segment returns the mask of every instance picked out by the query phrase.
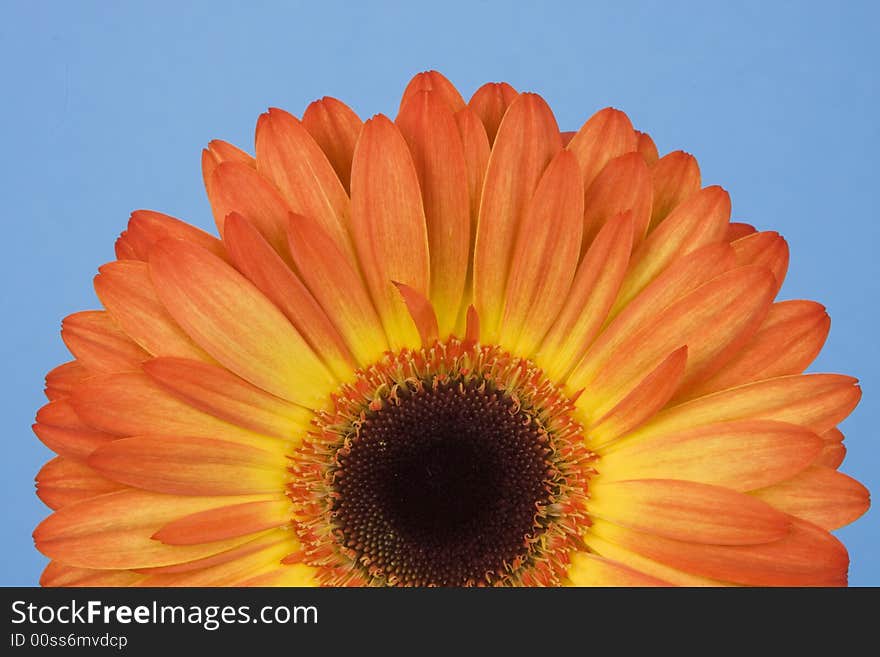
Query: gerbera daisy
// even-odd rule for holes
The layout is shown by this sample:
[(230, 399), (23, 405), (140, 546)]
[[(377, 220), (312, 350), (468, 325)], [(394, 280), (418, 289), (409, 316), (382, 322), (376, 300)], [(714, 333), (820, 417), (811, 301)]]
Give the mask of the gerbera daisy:
[(788, 267), (788, 248), (780, 235), (730, 220), (730, 197), (718, 186), (703, 187), (695, 158), (681, 151), (665, 155), (617, 109), (599, 110), (575, 133), (561, 132), (546, 101), (505, 84), (486, 84), (466, 103), (446, 77), (429, 71), (407, 85), (396, 120), (378, 115), (363, 123), (343, 102), (327, 97), (311, 104), (300, 119), (274, 108), (257, 121), (255, 157), (223, 141), (210, 142), (201, 163), (219, 238), (160, 212), (136, 211), (115, 246), (118, 259), (101, 267), (94, 286), (104, 309), (76, 313), (63, 320), (62, 338), (75, 358), (47, 374), (48, 403), (38, 411), (35, 432), (58, 455), (37, 474), (38, 496), (55, 511), (34, 532), (37, 548), (52, 559), (40, 581), (45, 585), (845, 585), (849, 556), (831, 531), (858, 518), (870, 505), (866, 488), (837, 470), (845, 453), (838, 427), (861, 397), (855, 378), (804, 372), (821, 349), (830, 325), (823, 306), (808, 300), (774, 301)]

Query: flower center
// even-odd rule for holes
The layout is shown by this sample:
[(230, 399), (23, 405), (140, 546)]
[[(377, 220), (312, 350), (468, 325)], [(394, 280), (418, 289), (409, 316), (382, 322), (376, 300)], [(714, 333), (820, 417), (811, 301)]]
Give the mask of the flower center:
[(317, 426), (293, 459), (294, 482), (291, 487), (303, 549), (300, 559), (319, 567), (321, 583), (432, 586), (500, 585), (523, 583), (557, 584), (565, 571), (568, 553), (579, 546), (579, 537), (588, 522), (584, 506), (591, 456), (584, 448), (579, 426), (570, 419), (571, 403), (530, 364), (493, 347), (465, 347), (455, 340), (430, 349), (391, 356), (363, 373), (334, 400), (334, 412), (317, 416)]

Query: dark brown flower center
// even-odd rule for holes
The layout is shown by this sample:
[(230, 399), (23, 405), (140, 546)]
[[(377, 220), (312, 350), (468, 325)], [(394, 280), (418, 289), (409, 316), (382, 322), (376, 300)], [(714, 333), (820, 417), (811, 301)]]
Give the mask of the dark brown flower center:
[(481, 582), (491, 584), (504, 577), (509, 566), (526, 557), (529, 545), (546, 529), (536, 516), (539, 509), (547, 506), (553, 493), (558, 493), (560, 474), (551, 459), (545, 430), (505, 394), (471, 382), (466, 386), (453, 381), (432, 389), (401, 393), (397, 403), (368, 414), (356, 437), (339, 456), (333, 487), (337, 493), (332, 512), (342, 545), (357, 553), (361, 560), (394, 584), (459, 586)]

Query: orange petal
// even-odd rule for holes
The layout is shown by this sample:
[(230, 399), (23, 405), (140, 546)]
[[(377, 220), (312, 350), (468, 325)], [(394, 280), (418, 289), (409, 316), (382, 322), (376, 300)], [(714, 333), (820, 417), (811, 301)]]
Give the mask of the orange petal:
[(596, 555), (584, 552), (577, 552), (571, 556), (571, 562), (568, 572), (568, 577), (573, 586), (602, 587), (646, 587), (669, 586), (669, 583), (636, 570), (625, 565)]
[(586, 121), (569, 143), (566, 148), (575, 154), (583, 175), (584, 190), (588, 189), (596, 177), (609, 161), (619, 156), (637, 150), (637, 138), (627, 114), (613, 108), (606, 108), (597, 112)]
[(403, 93), (399, 109), (401, 110), (411, 97), (422, 91), (432, 91), (454, 112), (458, 111), (465, 106), (464, 101), (457, 89), (447, 78), (437, 71), (432, 70), (416, 74), (409, 82)]
[(53, 509), (57, 509), (79, 501), (124, 488), (124, 486), (101, 476), (91, 468), (79, 462), (62, 457), (56, 457), (45, 464), (36, 476), (37, 492), (38, 497), (48, 506)]
[(425, 296), (430, 294), (430, 265), (428, 249), (428, 238), (417, 173), (405, 141), (394, 124), (384, 116), (378, 115), (366, 122), (355, 152), (352, 171), (352, 229), (359, 257), (368, 286), (392, 348), (419, 346), (419, 339), (406, 308), (391, 281), (403, 282)]
[(116, 244), (117, 255), (118, 259), (134, 259), (147, 261), (152, 245), (163, 239), (183, 239), (200, 245), (222, 258), (226, 257), (222, 243), (215, 237), (185, 222), (165, 214), (146, 210), (138, 210), (131, 214), (127, 230), (122, 233)]
[(124, 570), (98, 570), (73, 567), (56, 561), (50, 561), (41, 575), (39, 582), (42, 587), (123, 587), (132, 586), (144, 578), (140, 574)]
[(465, 286), (462, 298), (461, 308), (464, 312), (457, 322), (457, 329), (462, 331), (462, 322), (466, 320), (466, 308), (473, 303), (473, 273), (472, 266), (483, 184), (490, 154), (490, 144), (481, 120), (471, 108), (467, 107), (454, 114), (464, 149), (467, 172), (470, 203), (470, 230), (467, 261), (468, 267)]
[(102, 266), (94, 284), (98, 297), (120, 327), (149, 354), (160, 356), (177, 356), (213, 362), (212, 358), (194, 343), (173, 319), (157, 296), (147, 262), (117, 261)]
[(350, 188), (351, 168), (354, 151), (363, 123), (354, 111), (341, 101), (331, 97), (324, 97), (311, 103), (303, 113), (302, 124), (323, 151), (347, 192)]
[(730, 197), (721, 187), (713, 186), (702, 190), (677, 207), (649, 236), (633, 256), (630, 269), (623, 283), (613, 312), (618, 311), (628, 303), (657, 276), (677, 259), (705, 245), (721, 241), (724, 237), (730, 214)]
[[(103, 569), (127, 569), (153, 567), (185, 562), (219, 553), (246, 541), (251, 537), (241, 537), (191, 546), (169, 546), (150, 538), (159, 528), (178, 517), (232, 503), (236, 499), (225, 496), (217, 497), (182, 497), (129, 489), (110, 493), (69, 505), (57, 511), (42, 522), (34, 531), (35, 544), (43, 554), (75, 567)], [(243, 496), (237, 500), (241, 502), (253, 501), (253, 497)]]
[(651, 422), (634, 432), (631, 436), (647, 436), (665, 434), (711, 423), (747, 419), (773, 420), (799, 425), (820, 434), (832, 428), (849, 415), (862, 395), (855, 378), (834, 374), (806, 374), (781, 377), (757, 382), (698, 398), (662, 411)]
[(690, 396), (700, 396), (755, 381), (803, 372), (819, 353), (829, 332), (830, 320), (823, 306), (811, 301), (794, 300), (774, 303), (759, 330), (734, 358), (726, 363), (723, 368), (692, 392)]
[(99, 311), (82, 311), (68, 316), (63, 320), (61, 335), (65, 344), (81, 365), (90, 372), (108, 372), (138, 370), (140, 365), (149, 355), (130, 339), (113, 321), (107, 312)]
[(654, 479), (674, 478), (719, 486), (742, 492), (765, 487), (790, 478), (809, 466), (821, 451), (823, 442), (815, 433), (796, 425), (764, 420), (741, 420), (711, 424), (632, 439), (625, 438), (603, 448), (598, 469), (603, 480)]
[(609, 323), (591, 346), (569, 379), (569, 386), (575, 389), (583, 388), (607, 361), (611, 354), (634, 335), (650, 323), (671, 304), (733, 267), (735, 260), (731, 247), (726, 244), (712, 244), (697, 250), (678, 260), (651, 283)]
[(96, 430), (87, 425), (75, 412), (69, 398), (64, 398), (45, 405), (39, 410), (36, 417), (37, 423), (32, 426), (35, 434), (49, 449), (66, 458), (83, 461), (94, 449), (115, 438), (114, 435)]
[(454, 115), (437, 92), (420, 91), (409, 95), (395, 121), (410, 149), (420, 185), (427, 229), (430, 260), (430, 298), (436, 312), (440, 333), (444, 338), (453, 331), (459, 315), (469, 264), (471, 231), (470, 202), (467, 164), (464, 147)]
[(314, 221), (302, 216), (292, 216), (288, 223), (288, 235), (291, 253), (302, 278), (333, 322), (359, 364), (365, 366), (379, 359), (388, 346), (382, 325), (360, 275), (330, 238)]
[[(223, 568), (239, 561), (249, 561), (252, 555), (271, 546), (283, 546), (287, 554), (298, 547), (298, 541), (294, 533), (287, 528), (277, 528), (267, 531), (261, 531), (254, 535), (250, 539), (222, 552), (185, 562), (148, 568), (138, 568), (136, 572), (149, 576), (138, 585), (149, 586), (153, 583), (157, 586), (174, 585), (173, 582), (189, 580), (189, 576), (197, 577), (201, 573)], [(167, 577), (174, 575), (179, 577)]]
[[(124, 373), (96, 376), (89, 379), (74, 391), (69, 402), (79, 418), (90, 428), (117, 436), (156, 434), (165, 435), (185, 435), (226, 440), (261, 446), (274, 440), (204, 413), (171, 395), (144, 373)], [(38, 416), (37, 421), (52, 425), (52, 420), (43, 420)]]
[(605, 540), (682, 571), (720, 580), (755, 586), (845, 586), (849, 559), (845, 548), (837, 539), (817, 526), (792, 518), (790, 532), (780, 540), (757, 545), (739, 546), (698, 544), (679, 541), (615, 526), (599, 520), (590, 529)]
[(480, 332), (479, 317), (475, 307), (472, 305), (468, 307), (466, 315), (465, 345), (472, 346), (480, 341)]
[(564, 380), (571, 369), (581, 358), (598, 333), (615, 299), (629, 263), (633, 233), (631, 213), (625, 213), (607, 221), (579, 264), (572, 286), (552, 327), (542, 341), (536, 360), (550, 379)]
[(468, 103), (469, 108), (474, 111), (484, 125), (490, 146), (494, 143), (499, 127), (506, 112), (511, 103), (517, 98), (518, 92), (509, 84), (503, 82), (499, 83), (487, 83), (481, 86), (473, 95)]
[(174, 358), (157, 358), (143, 364), (144, 371), (163, 388), (192, 407), (233, 424), (264, 434), (297, 441), (306, 433), (313, 415), (311, 411), (283, 400), (256, 387), (221, 367), (190, 360)]
[(234, 266), (252, 282), (268, 299), (278, 307), (327, 367), (341, 380), (346, 379), (354, 368), (354, 360), (343, 340), (329, 318), (305, 286), (249, 221), (236, 213), (231, 213), (227, 218), (224, 239)]
[(675, 208), (701, 189), (701, 179), (699, 167), (695, 158), (691, 155), (682, 151), (674, 151), (659, 159), (652, 167), (652, 175), (654, 188), (652, 217), (650, 225), (652, 229), (664, 220), (671, 212)]
[(336, 387), (334, 379), (301, 336), (288, 321), (277, 307), (235, 270), (205, 250), (181, 241), (163, 241), (154, 248), (150, 262), (150, 271), (161, 300), (174, 318), (195, 341), (219, 362), (243, 378), (275, 395), (306, 406), (325, 403), (327, 394)]
[(155, 533), (152, 538), (170, 545), (191, 545), (236, 537), (253, 533), (263, 530), (282, 526), (290, 522), (292, 508), (290, 500), (282, 496), (278, 498), (220, 507), (198, 512), (172, 521)]
[(752, 545), (779, 540), (787, 534), (789, 527), (788, 517), (767, 504), (747, 495), (722, 487), (687, 481), (667, 479), (653, 479), (607, 482), (601, 477), (590, 482), (590, 514), (628, 528), (676, 540), (717, 545)]
[(171, 436), (148, 435), (115, 440), (97, 449), (88, 459), (88, 465), (108, 478), (137, 488), (178, 495), (241, 495), (279, 492), (284, 490), (286, 478), (286, 457), (283, 446), (279, 446), (273, 451), (233, 442), (204, 438), (175, 435)]
[(633, 220), (635, 245), (640, 243), (647, 231), (651, 213), (653, 192), (650, 172), (642, 156), (636, 152), (623, 154), (610, 160), (607, 164), (597, 175), (585, 193), (584, 208), (584, 240), (582, 251), (586, 250), (606, 222), (612, 217), (623, 212), (630, 211)]
[(789, 250), (786, 241), (776, 232), (770, 231), (766, 232), (757, 232), (736, 240), (731, 243), (737, 258), (738, 264), (743, 265), (751, 264), (764, 266), (772, 271), (776, 279), (777, 283), (774, 295), (778, 292), (782, 285), (787, 271), (789, 260)]
[(870, 495), (867, 489), (856, 480), (829, 467), (815, 465), (806, 469), (789, 479), (750, 493), (755, 497), (786, 513), (796, 516), (828, 530), (833, 530), (853, 522), (867, 511), (870, 505)]
[(231, 551), (236, 553), (235, 558), (226, 558), (214, 564), (215, 559), (210, 557), (202, 561), (206, 566), (174, 572), (174, 566), (161, 569), (153, 569), (147, 577), (138, 583), (138, 586), (159, 587), (193, 587), (222, 586), (226, 587), (241, 586), (243, 582), (263, 574), (276, 568), (284, 553), (291, 549), (289, 532), (274, 530), (257, 539)]
[(253, 157), (241, 149), (223, 140), (216, 139), (209, 142), (206, 150), (213, 160), (218, 164), (224, 161), (234, 161), (246, 164), (252, 167), (256, 167), (256, 163)]
[(454, 114), (464, 149), (468, 180), (471, 220), (471, 250), (473, 246), (473, 239), (475, 235), (484, 178), (490, 155), (490, 144), (485, 129), (476, 113), (471, 108), (465, 108)]
[[(353, 254), (348, 233), (350, 206), (348, 195), (335, 171), (319, 146), (298, 120), (287, 112), (274, 108), (261, 115), (257, 125), (256, 140), (257, 170), (275, 184), (293, 212), (311, 217), (324, 229), (346, 254)], [(286, 225), (286, 214), (279, 218), (278, 228), (280, 240)], [(246, 212), (241, 213), (246, 217), (253, 220)]]
[(646, 133), (638, 131), (635, 131), (637, 136), (637, 151), (642, 155), (644, 160), (649, 166), (653, 166), (659, 159), (659, 154), (656, 146), (652, 138)]
[(605, 414), (631, 390), (634, 383), (673, 351), (686, 344), (688, 348), (688, 358), (680, 390), (686, 390), (689, 383), (715, 370), (747, 341), (765, 316), (771, 300), (773, 277), (768, 271), (758, 267), (748, 267), (725, 272), (669, 306), (642, 329), (623, 342), (611, 355), (604, 366), (589, 383), (591, 392), (590, 398), (584, 398), (582, 408), (589, 408), (589, 416), (597, 418)]
[(419, 332), (423, 346), (428, 347), (438, 340), (438, 321), (434, 307), (430, 301), (418, 292), (405, 284), (394, 282), (400, 293)]
[(825, 442), (819, 455), (815, 460), (813, 464), (817, 466), (823, 466), (836, 469), (843, 463), (846, 455), (846, 447), (839, 443)]
[(485, 340), (489, 342), (497, 341), (514, 244), (523, 216), (545, 169), (551, 160), (562, 147), (557, 124), (550, 109), (542, 98), (533, 94), (521, 94), (511, 104), (500, 127), (487, 167), (477, 228), (474, 258), (474, 301), (481, 320)]
[(501, 345), (519, 354), (531, 356), (554, 321), (565, 301), (573, 280), (579, 258), (583, 211), (583, 195), (577, 163), (573, 155), (566, 151), (560, 151), (547, 167), (523, 216), (513, 248), (500, 334)]
[(683, 346), (670, 354), (616, 405), (587, 430), (591, 445), (600, 445), (612, 440), (639, 426), (654, 415), (667, 404), (678, 387), (684, 374), (687, 361), (687, 347)]
[[(731, 586), (727, 583), (703, 577), (676, 569), (647, 558), (642, 555), (622, 547), (618, 544), (608, 541), (591, 531), (584, 536), (584, 542), (592, 552), (604, 558), (613, 560), (647, 576), (658, 578), (675, 586), (698, 587), (712, 587)], [(604, 532), (606, 526), (614, 527), (599, 519), (599, 526)]]
[(271, 246), (286, 261), (290, 261), (286, 243), (286, 221), (291, 208), (274, 186), (252, 167), (236, 162), (223, 162), (213, 170), (209, 192), (209, 198), (217, 227), (221, 235), (225, 235), (225, 225), (227, 216), (234, 212), (244, 216), (252, 223)]
[(89, 371), (84, 368), (82, 364), (74, 360), (60, 365), (52, 369), (45, 377), (45, 393), (48, 399), (52, 401), (68, 396), (74, 387), (86, 378), (91, 375)]
[(728, 225), (728, 229), (725, 237), (725, 241), (732, 242), (756, 232), (755, 227), (749, 224), (740, 222), (732, 222)]

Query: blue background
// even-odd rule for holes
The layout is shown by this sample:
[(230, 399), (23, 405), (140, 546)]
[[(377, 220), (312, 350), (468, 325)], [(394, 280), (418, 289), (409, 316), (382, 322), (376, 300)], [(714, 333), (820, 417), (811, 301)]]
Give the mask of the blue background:
[[(878, 322), (877, 209), (879, 2), (412, 2), (46, 2), (5, 0), (0, 11), (0, 142), (6, 153), (0, 166), (3, 303), (0, 343), (3, 351), (2, 417), (0, 585), (34, 585), (45, 562), (32, 546), (31, 530), (48, 511), (33, 494), (33, 477), (50, 453), (30, 432), (34, 412), (43, 402), (43, 373), (69, 358), (57, 331), (63, 315), (98, 306), (90, 282), (100, 264), (113, 258), (113, 243), (133, 208), (157, 209), (214, 230), (200, 175), (200, 150), (211, 138), (223, 138), (251, 150), (256, 115), (274, 104), (298, 114), (315, 98), (331, 94), (348, 102), (361, 116), (395, 112), (401, 91), (413, 73), (433, 67), (444, 72), (467, 98), (484, 81), (503, 80), (545, 96), (565, 129), (576, 129), (594, 110), (611, 104), (626, 111), (637, 127), (652, 134), (661, 152), (682, 148), (698, 156), (705, 184), (722, 184), (732, 194), (735, 217), (784, 234), (793, 253), (783, 298), (814, 298), (826, 304), (834, 322), (828, 342), (813, 370), (849, 372), (863, 380), (864, 400), (844, 426), (849, 454), (842, 468), (878, 493), (880, 481)], [(853, 585), (880, 585), (878, 509), (838, 533), (851, 550)]]

